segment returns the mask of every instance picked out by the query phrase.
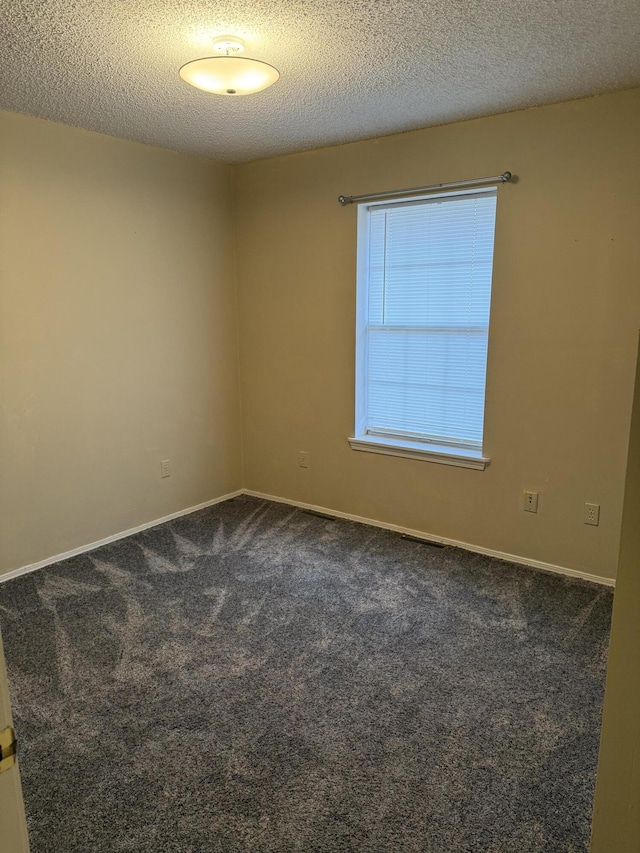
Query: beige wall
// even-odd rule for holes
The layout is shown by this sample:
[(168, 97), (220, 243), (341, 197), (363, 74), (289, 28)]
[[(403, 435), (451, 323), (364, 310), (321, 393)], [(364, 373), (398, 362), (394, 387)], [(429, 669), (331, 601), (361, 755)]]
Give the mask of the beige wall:
[[(241, 485), (237, 341), (230, 206), (231, 168), (223, 165), (14, 114), (0, 112), (0, 573), (40, 560), (238, 489)], [(160, 459), (171, 459), (172, 476), (160, 479)]]
[(636, 376), (636, 387), (627, 472), (619, 567), (614, 604), (602, 734), (593, 822), (591, 853), (637, 853), (640, 849), (640, 361)]
[[(614, 576), (617, 558), (637, 327), (640, 323), (640, 180), (636, 144), (640, 134), (640, 89), (632, 91), (231, 167), (13, 114), (0, 113), (0, 573), (37, 561), (241, 488), (298, 500), (597, 575)], [(514, 171), (520, 180), (499, 190), (485, 443), (493, 464), (484, 472), (352, 451), (345, 440), (353, 430), (356, 209), (339, 207), (336, 195)], [(242, 472), (231, 205), (235, 175), (235, 242), (241, 329), (244, 477)], [(603, 505), (598, 529), (581, 522), (584, 500)], [(537, 516), (521, 510), (524, 488), (541, 492)], [(159, 460), (171, 458), (173, 474), (166, 480), (159, 477)], [(296, 465), (300, 449), (310, 453), (309, 470)]]
[[(430, 129), (244, 165), (236, 168), (236, 246), (240, 305), (245, 487), (390, 523), (602, 576), (614, 576), (617, 559), (637, 331), (640, 321), (640, 171), (637, 164), (640, 133), (640, 89), (622, 93)], [(493, 461), (485, 472), (352, 451), (345, 440), (353, 431), (356, 209), (339, 207), (336, 196), (497, 174), (508, 169), (520, 180), (499, 190), (486, 415), (486, 449)], [(602, 504), (600, 527), (583, 525), (584, 501)], [(540, 491), (538, 515), (522, 512), (522, 490)], [(296, 466), (300, 449), (310, 453), (309, 470)]]

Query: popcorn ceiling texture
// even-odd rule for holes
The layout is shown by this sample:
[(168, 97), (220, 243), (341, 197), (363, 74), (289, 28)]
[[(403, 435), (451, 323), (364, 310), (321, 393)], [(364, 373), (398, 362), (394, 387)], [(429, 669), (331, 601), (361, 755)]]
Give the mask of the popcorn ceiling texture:
[[(640, 4), (635, 0), (438, 0), (325, 0), (321, 3), (298, 0), (235, 0), (186, 2), (118, 0), (5, 0), (0, 8), (1, 107), (99, 131), (233, 163), (611, 91), (640, 85)], [(236, 99), (210, 95), (188, 87), (177, 75), (181, 64), (211, 53), (210, 38), (232, 32), (246, 39), (247, 55), (269, 62), (281, 70), (281, 81), (261, 94)]]

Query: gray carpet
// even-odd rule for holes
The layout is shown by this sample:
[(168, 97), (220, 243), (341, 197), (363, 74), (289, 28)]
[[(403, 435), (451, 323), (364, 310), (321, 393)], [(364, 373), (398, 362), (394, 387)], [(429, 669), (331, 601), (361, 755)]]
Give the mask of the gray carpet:
[(244, 496), (1, 585), (0, 614), (22, 757), (23, 782), (33, 853), (82, 853), (116, 851), (187, 853), (349, 853), (585, 853), (588, 845), (612, 595), (608, 589), (449, 548), (435, 548), (356, 523), (319, 518), (289, 507)]

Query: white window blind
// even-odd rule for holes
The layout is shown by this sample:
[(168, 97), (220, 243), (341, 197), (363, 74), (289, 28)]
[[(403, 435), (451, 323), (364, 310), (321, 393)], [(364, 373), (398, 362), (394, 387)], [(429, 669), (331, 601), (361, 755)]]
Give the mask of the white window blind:
[(359, 433), (473, 449), (482, 448), (487, 350), (496, 203), (496, 188), (482, 191), (400, 202), (368, 205), (360, 223), (359, 287), (367, 292), (359, 295), (359, 367), (357, 407), (360, 421)]

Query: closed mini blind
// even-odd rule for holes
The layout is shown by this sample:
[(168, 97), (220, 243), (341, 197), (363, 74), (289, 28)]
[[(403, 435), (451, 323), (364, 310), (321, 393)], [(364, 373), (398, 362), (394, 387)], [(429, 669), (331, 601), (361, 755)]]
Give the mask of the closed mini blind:
[(365, 416), (367, 433), (480, 449), (482, 444), (487, 351), (496, 206), (496, 189), (474, 193), (368, 207), (368, 244), (366, 277), (368, 292), (365, 338)]

